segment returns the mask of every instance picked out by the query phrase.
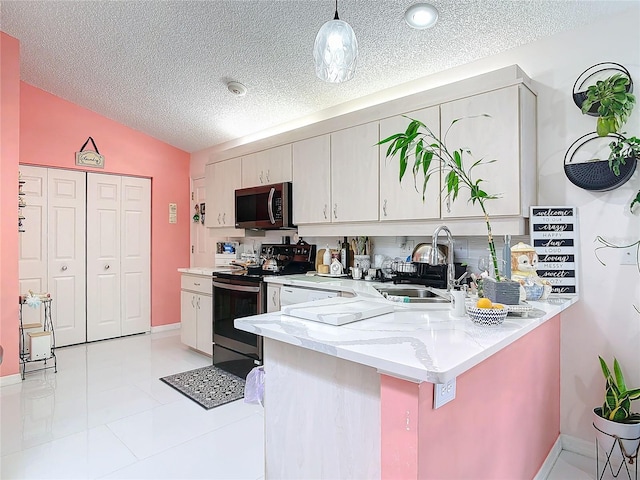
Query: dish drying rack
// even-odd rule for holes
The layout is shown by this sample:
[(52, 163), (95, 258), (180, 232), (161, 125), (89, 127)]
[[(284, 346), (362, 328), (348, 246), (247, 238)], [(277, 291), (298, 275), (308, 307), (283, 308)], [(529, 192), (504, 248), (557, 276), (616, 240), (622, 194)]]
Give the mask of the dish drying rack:
[[(391, 263), (391, 272), (393, 276), (393, 284), (404, 283), (418, 284), (428, 286), (435, 288), (447, 288), (447, 265), (432, 265), (424, 263), (399, 261), (397, 260)], [(460, 263), (454, 263), (455, 271), (455, 278), (460, 278), (468, 269)]]

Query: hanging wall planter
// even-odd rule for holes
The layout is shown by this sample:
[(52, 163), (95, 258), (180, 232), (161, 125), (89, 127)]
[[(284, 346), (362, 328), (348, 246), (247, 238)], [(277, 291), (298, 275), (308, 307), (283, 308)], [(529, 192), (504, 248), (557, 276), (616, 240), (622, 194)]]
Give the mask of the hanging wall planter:
[(620, 165), (619, 175), (615, 174), (611, 168), (608, 160), (602, 160), (594, 157), (602, 151), (610, 152), (609, 144), (614, 141), (623, 137), (617, 134), (610, 134), (604, 137), (600, 136), (595, 132), (590, 132), (577, 139), (568, 149), (564, 158), (564, 168), (565, 174), (572, 183), (580, 188), (592, 191), (608, 191), (619, 187), (628, 181), (636, 170), (637, 158), (625, 158), (625, 163)]
[[(598, 80), (604, 80), (616, 74), (622, 75), (630, 80), (626, 88), (627, 93), (632, 93), (633, 89), (633, 83), (629, 71), (623, 66), (617, 63), (611, 62), (603, 62), (594, 65), (585, 70), (577, 79), (573, 87), (573, 100), (577, 107), (581, 109), (584, 102), (587, 97), (587, 90), (590, 85), (595, 85)], [(599, 116), (598, 109), (600, 104), (595, 102), (585, 114), (597, 117)]]

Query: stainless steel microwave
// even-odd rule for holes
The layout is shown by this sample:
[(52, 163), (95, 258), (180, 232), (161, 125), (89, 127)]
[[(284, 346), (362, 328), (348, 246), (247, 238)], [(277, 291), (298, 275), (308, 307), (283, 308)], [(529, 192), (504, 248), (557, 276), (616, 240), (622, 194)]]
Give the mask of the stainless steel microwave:
[(292, 186), (290, 181), (276, 184), (240, 189), (235, 191), (235, 222), (236, 228), (255, 229), (279, 229), (294, 228), (292, 221)]

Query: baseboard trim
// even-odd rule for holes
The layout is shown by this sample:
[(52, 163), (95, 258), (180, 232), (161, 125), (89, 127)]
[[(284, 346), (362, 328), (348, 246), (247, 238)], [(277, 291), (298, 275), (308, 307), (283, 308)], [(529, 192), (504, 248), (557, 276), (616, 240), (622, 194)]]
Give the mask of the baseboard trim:
[(22, 382), (21, 374), (17, 372), (17, 374), (8, 375), (6, 376), (0, 377), (0, 387), (2, 387), (10, 385), (18, 384)]
[(150, 331), (152, 332), (150, 333), (155, 333), (174, 330), (180, 329), (182, 323), (178, 322), (176, 323), (169, 324), (158, 326), (152, 326)]
[(562, 440), (562, 435), (559, 435), (536, 475), (535, 475), (533, 480), (546, 480), (550, 474), (559, 456), (563, 449)]
[(595, 459), (595, 441), (591, 442), (569, 435), (565, 434), (561, 434), (562, 449), (570, 452)]

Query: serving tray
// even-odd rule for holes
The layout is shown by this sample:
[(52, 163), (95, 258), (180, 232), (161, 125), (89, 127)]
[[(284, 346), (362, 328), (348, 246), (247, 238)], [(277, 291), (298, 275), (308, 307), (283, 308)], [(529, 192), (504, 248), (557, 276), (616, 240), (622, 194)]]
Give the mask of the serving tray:
[(332, 325), (338, 326), (376, 316), (393, 312), (395, 306), (384, 303), (364, 299), (339, 297), (335, 297), (305, 303), (286, 306), (282, 308), (282, 313), (288, 315), (304, 319)]

